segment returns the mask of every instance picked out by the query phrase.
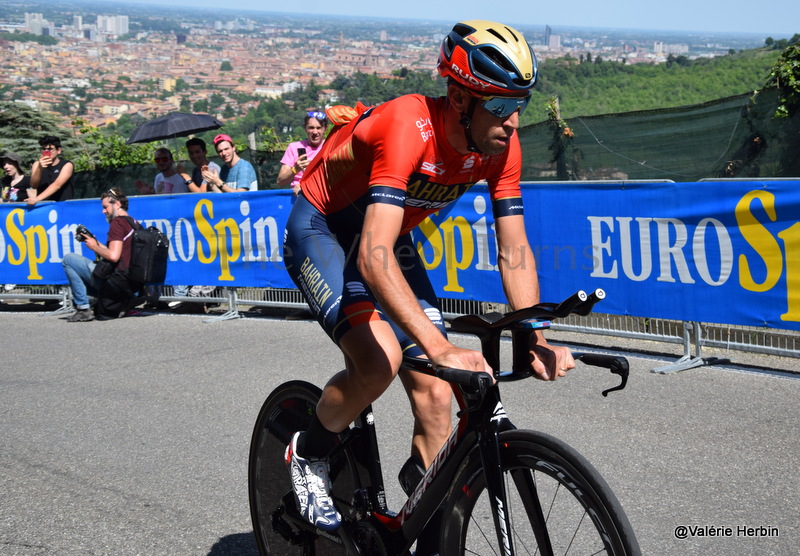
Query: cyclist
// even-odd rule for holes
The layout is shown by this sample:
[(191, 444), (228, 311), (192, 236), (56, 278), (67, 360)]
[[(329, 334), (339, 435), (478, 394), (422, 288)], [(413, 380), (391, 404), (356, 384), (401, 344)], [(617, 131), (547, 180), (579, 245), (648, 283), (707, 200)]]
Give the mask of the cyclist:
[[(506, 296), (513, 310), (539, 303), (539, 288), (534, 258), (525, 231), (520, 190), (521, 152), (516, 130), (537, 78), (536, 55), (519, 32), (501, 23), (476, 20), (457, 23), (441, 44), (438, 71), (448, 81), (446, 97), (436, 99), (410, 94), (369, 109), (361, 106), (361, 114), (333, 130), (302, 179), (302, 191), (289, 217), (284, 243), (286, 267), (324, 329), (344, 353), (346, 368), (327, 382), (308, 431), (294, 435), (285, 453), (299, 511), (322, 530), (336, 530), (341, 518), (331, 500), (326, 456), (336, 442), (338, 433), (345, 429), (366, 406), (378, 398), (397, 374), (404, 353), (428, 358), (436, 365), (491, 372), (481, 353), (456, 347), (447, 340), (444, 322), (432, 287), (408, 233), (427, 216), (443, 208), (479, 180), (487, 179), (493, 204), (498, 244), (498, 263)], [(430, 464), (451, 432), (451, 389), (446, 382), (417, 373), (400, 373), (415, 419), (411, 452), (420, 472)], [(539, 332), (531, 347), (531, 366), (540, 378), (551, 381), (575, 366), (569, 349), (549, 345)]]

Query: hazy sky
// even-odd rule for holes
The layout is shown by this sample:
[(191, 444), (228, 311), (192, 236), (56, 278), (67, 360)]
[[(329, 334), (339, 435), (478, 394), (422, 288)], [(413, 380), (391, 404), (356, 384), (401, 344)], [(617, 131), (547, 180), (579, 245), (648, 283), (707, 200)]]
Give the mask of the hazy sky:
[[(745, 2), (741, 0), (670, 0), (661, 2), (650, 0), (568, 0), (564, 1), (504, 0), (306, 0), (297, 4), (272, 0), (235, 0), (229, 4), (237, 8), (281, 12), (295, 12), (372, 17), (383, 17), (454, 22), (466, 19), (488, 19), (514, 25), (559, 25), (585, 27), (754, 33), (775, 38), (789, 38), (800, 31), (800, 0), (769, 0), (762, 2)], [(221, 8), (227, 4), (220, 0), (127, 0), (137, 3), (149, 3), (199, 6)]]

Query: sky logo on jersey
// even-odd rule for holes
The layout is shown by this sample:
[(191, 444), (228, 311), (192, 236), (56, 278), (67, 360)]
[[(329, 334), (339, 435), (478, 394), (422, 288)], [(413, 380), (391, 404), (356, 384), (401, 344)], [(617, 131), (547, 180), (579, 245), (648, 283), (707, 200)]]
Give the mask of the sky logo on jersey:
[(422, 170), (430, 172), (435, 175), (443, 175), (446, 171), (442, 162), (436, 164), (428, 162), (422, 162)]

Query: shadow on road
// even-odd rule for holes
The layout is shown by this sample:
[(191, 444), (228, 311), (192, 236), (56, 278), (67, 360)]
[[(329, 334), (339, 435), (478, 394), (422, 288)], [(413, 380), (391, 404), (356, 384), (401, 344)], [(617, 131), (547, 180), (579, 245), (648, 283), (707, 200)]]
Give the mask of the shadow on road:
[(219, 539), (212, 547), (207, 556), (258, 556), (258, 551), (254, 535), (251, 531), (246, 533), (239, 533), (228, 535)]

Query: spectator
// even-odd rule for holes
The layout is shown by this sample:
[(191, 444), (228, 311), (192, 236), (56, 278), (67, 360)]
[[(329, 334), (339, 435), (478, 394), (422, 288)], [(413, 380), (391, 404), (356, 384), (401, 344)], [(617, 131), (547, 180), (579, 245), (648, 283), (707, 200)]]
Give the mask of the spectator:
[(25, 199), (28, 205), (32, 206), (43, 200), (62, 201), (69, 200), (74, 197), (74, 187), (73, 183), (74, 163), (61, 158), (62, 149), (60, 139), (54, 136), (46, 136), (38, 141), (42, 149), (41, 156), (33, 165), (30, 180), (31, 188), (36, 189), (36, 194)]
[(193, 138), (188, 140), (185, 144), (190, 159), (195, 166), (192, 172), (191, 176), (184, 171), (182, 165), (178, 165), (178, 171), (191, 192), (206, 192), (210, 190), (207, 180), (203, 179), (202, 168), (204, 166), (219, 173), (221, 169), (219, 165), (209, 160), (207, 156), (207, 149), (205, 141), (199, 138)]
[(256, 191), (258, 187), (256, 172), (252, 165), (239, 157), (232, 139), (228, 135), (220, 134), (215, 137), (213, 142), (218, 155), (225, 164), (219, 172), (207, 166), (202, 167), (203, 178), (211, 185), (213, 191), (228, 192)]
[(277, 179), (277, 186), (282, 187), (291, 186), (295, 196), (300, 192), (300, 183), (304, 170), (319, 151), (324, 143), (327, 126), (327, 117), (324, 111), (312, 111), (307, 113), (304, 120), (304, 129), (307, 135), (307, 139), (295, 142), (289, 144), (281, 160), (281, 166)]
[(175, 167), (173, 157), (171, 151), (164, 147), (160, 147), (155, 151), (154, 160), (156, 167), (160, 173), (155, 177), (153, 187), (138, 179), (135, 184), (138, 191), (143, 194), (158, 194), (187, 193), (189, 189), (185, 179), (180, 175)]
[(5, 175), (1, 181), (2, 184), (0, 198), (0, 202), (20, 202), (25, 201), (28, 197), (28, 189), (30, 186), (30, 177), (25, 175), (22, 169), (23, 166), (21, 156), (11, 152), (6, 152), (1, 157), (3, 168)]
[(67, 322), (84, 322), (93, 320), (94, 316), (90, 308), (89, 294), (101, 297), (106, 296), (122, 305), (133, 298), (134, 292), (127, 280), (121, 281), (119, 275), (113, 272), (119, 264), (127, 268), (130, 262), (133, 233), (133, 227), (127, 218), (128, 199), (119, 188), (112, 188), (101, 195), (102, 210), (110, 225), (107, 236), (107, 245), (100, 244), (94, 236), (76, 232), (76, 239), (82, 242), (101, 259), (96, 262), (76, 253), (67, 253), (61, 261), (69, 283), (76, 312), (67, 318)]

